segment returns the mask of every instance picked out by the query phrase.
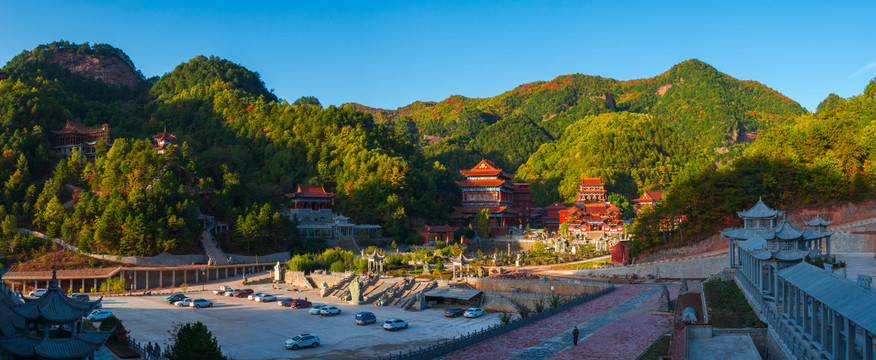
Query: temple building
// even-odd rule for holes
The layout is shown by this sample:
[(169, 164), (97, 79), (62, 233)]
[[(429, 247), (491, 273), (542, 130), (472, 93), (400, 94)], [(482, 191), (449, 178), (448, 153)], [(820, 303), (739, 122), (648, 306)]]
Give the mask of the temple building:
[(737, 213), (744, 221), (744, 227), (720, 231), (728, 239), (730, 268), (735, 268), (755, 287), (763, 293), (765, 299), (773, 299), (782, 296), (778, 283), (778, 273), (782, 270), (807, 260), (819, 257), (824, 253), (830, 256), (830, 237), (833, 233), (824, 229), (798, 229), (785, 219), (779, 220), (779, 216), (784, 216), (784, 212), (771, 209), (760, 200), (751, 209)]
[(157, 141), (153, 147), (157, 152), (159, 154), (164, 154), (166, 148), (171, 146), (176, 147), (174, 143), (176, 140), (176, 136), (172, 134), (167, 133), (166, 126), (161, 134), (153, 136), (153, 140)]
[(95, 146), (100, 139), (103, 139), (106, 144), (111, 147), (109, 124), (103, 124), (100, 128), (94, 129), (89, 129), (85, 125), (75, 122), (67, 121), (62, 129), (56, 130), (52, 130), (49, 137), (50, 145), (50, 155), (60, 157), (71, 157), (75, 148), (80, 154), (91, 157), (95, 155)]
[(540, 226), (546, 230), (550, 232), (557, 232), (562, 221), (560, 221), (560, 212), (565, 211), (570, 209), (570, 208), (558, 202), (556, 202), (541, 209), (542, 214), (539, 218)]
[(290, 207), (284, 212), (288, 217), (297, 222), (298, 234), (305, 238), (317, 238), (338, 239), (355, 236), (361, 232), (373, 237), (381, 235), (381, 227), (377, 225), (361, 225), (353, 223), (347, 217), (333, 212), (334, 198), (336, 194), (327, 192), (322, 186), (299, 185), (295, 193), (284, 194), (290, 201)]
[(598, 178), (590, 178), (584, 177), (579, 185), (578, 195), (576, 203), (581, 204), (595, 202), (605, 202), (606, 200), (604, 186), (605, 184)]
[(588, 204), (576, 204), (565, 210), (558, 211), (560, 223), (566, 223), (568, 231), (573, 234), (580, 234), (592, 231), (600, 231), (606, 233), (622, 233), (624, 221), (620, 219), (622, 211), (612, 204), (596, 203), (590, 203)]
[(649, 206), (653, 206), (657, 201), (661, 199), (663, 195), (663, 191), (644, 191), (642, 195), (638, 198), (633, 200), (634, 206), (637, 214), (644, 208)]
[(419, 236), (423, 238), (423, 245), (427, 246), (434, 245), (436, 241), (443, 241), (448, 244), (453, 240), (455, 228), (445, 225), (432, 226), (428, 225), (415, 229), (415, 230)]
[(92, 331), (83, 329), (82, 322), (84, 317), (94, 310), (101, 300), (91, 301), (79, 301), (71, 299), (61, 291), (54, 270), (53, 277), (45, 294), (36, 299), (16, 297), (4, 286), (0, 295), (0, 312), (5, 320), (0, 329), (3, 335), (0, 339), (0, 353), (5, 352), (4, 358), (23, 359), (94, 359), (94, 354), (107, 340), (113, 331)]
[(473, 168), (469, 170), (459, 170), (466, 179), (455, 182), (462, 189), (462, 207), (454, 207), (454, 211), (451, 215), (452, 226), (468, 226), (482, 209), (490, 210), (491, 230), (493, 235), (503, 235), (513, 232), (515, 228), (521, 229), (529, 224), (531, 214), (530, 189), (528, 183), (512, 183), (513, 175), (505, 173), (488, 160), (484, 159)]

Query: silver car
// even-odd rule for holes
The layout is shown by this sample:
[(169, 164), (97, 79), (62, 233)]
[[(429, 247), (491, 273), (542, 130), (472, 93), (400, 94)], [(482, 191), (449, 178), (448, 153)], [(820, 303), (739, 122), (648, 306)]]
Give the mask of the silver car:
[(315, 348), (319, 346), (319, 342), (320, 340), (318, 336), (313, 334), (300, 334), (291, 339), (285, 341), (284, 347), (293, 350), (297, 350), (302, 347), (311, 347)]

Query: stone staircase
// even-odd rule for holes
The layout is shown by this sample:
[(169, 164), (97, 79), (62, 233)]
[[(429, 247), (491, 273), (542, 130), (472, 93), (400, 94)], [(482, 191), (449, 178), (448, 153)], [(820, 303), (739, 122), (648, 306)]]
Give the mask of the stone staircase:
[(413, 277), (403, 278), (402, 282), (397, 282), (383, 293), (374, 303), (377, 306), (392, 305), (406, 293), (414, 287), (416, 283), (415, 279)]
[(342, 236), (337, 246), (338, 246), (345, 250), (351, 251), (355, 254), (360, 254), (360, 249), (358, 244), (353, 236)]
[(372, 287), (367, 291), (363, 293), (363, 301), (366, 303), (370, 303), (375, 302), (378, 298), (384, 294), (384, 292), (395, 286), (399, 283), (395, 281), (385, 280), (380, 280), (376, 285)]
[(342, 280), (342, 281), (328, 289), (324, 297), (338, 297), (342, 296), (347, 289), (348, 286), (352, 280), (352, 279), (357, 278), (355, 274), (351, 273), (351, 274)]
[(229, 262), (224, 253), (219, 247), (212, 235), (211, 228), (202, 232), (200, 239), (201, 244), (211, 264), (216, 265), (228, 265)]
[(429, 282), (423, 283), (417, 283), (415, 287), (395, 303), (394, 305), (403, 309), (407, 310), (411, 308), (419, 295), (420, 294), (437, 287), (437, 282), (433, 280)]

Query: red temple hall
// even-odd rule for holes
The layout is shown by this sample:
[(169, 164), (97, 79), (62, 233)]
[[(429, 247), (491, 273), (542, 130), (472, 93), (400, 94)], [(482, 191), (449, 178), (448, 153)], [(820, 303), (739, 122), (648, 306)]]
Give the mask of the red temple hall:
[(322, 185), (318, 186), (299, 185), (295, 193), (285, 194), (285, 196), (291, 200), (290, 208), (295, 209), (309, 209), (313, 210), (326, 209), (332, 209), (333, 203), (334, 193), (329, 193), (325, 191)]
[(577, 203), (604, 202), (605, 200), (605, 196), (604, 183), (598, 178), (588, 178), (584, 177), (579, 185)]
[(529, 224), (531, 207), (530, 196), (531, 191), (528, 183), (512, 183), (513, 175), (505, 173), (488, 160), (484, 159), (473, 168), (469, 170), (459, 170), (466, 179), (455, 182), (462, 189), (462, 206), (454, 208), (454, 212), (451, 216), (453, 226), (463, 226), (471, 224), (478, 212), (485, 208), (489, 210), (492, 224), (491, 231), (494, 235), (504, 235), (514, 228), (521, 228)]

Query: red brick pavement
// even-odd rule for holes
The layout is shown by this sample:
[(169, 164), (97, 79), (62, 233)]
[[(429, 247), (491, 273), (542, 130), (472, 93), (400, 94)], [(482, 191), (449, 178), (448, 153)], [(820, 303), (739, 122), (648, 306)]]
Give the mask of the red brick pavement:
[(472, 359), (484, 360), (495, 359), (506, 359), (520, 353), (528, 348), (542, 343), (579, 324), (590, 320), (602, 313), (648, 290), (647, 286), (621, 286), (612, 292), (574, 308), (494, 338), (438, 358), (443, 360)]
[(634, 311), (607, 325), (576, 346), (561, 352), (548, 359), (553, 360), (590, 359), (623, 360), (634, 359), (649, 347), (651, 343), (670, 327), (671, 317), (654, 315), (643, 313), (638, 313)]

